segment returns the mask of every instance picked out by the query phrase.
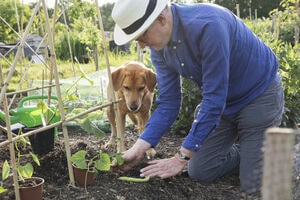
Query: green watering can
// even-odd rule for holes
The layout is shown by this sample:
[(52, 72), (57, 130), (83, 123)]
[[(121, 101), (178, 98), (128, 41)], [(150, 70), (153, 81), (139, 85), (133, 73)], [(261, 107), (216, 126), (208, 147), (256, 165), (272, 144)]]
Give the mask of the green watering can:
[[(29, 96), (21, 99), (18, 104), (17, 108), (9, 111), (10, 118), (10, 122), (11, 124), (20, 123), (26, 126), (27, 127), (32, 127), (41, 126), (42, 124), (42, 114), (46, 120), (46, 115), (48, 109), (48, 114), (48, 124), (51, 124), (60, 121), (61, 117), (60, 116), (57, 112), (57, 106), (55, 105), (49, 105), (47, 109), (40, 108), (37, 104), (38, 100), (48, 99), (48, 97), (46, 96)], [(31, 100), (35, 100), (36, 104), (25, 106), (25, 104), (24, 103), (28, 101), (33, 101)], [(1, 118), (4, 122), (5, 120), (5, 113), (1, 111), (0, 112), (0, 120)], [(53, 100), (58, 101), (57, 97), (55, 96), (51, 96), (50, 99)]]

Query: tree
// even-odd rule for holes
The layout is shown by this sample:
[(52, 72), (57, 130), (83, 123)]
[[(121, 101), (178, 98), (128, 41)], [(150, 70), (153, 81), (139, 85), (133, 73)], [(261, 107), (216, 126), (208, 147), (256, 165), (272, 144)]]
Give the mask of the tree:
[[(15, 5), (14, 1), (8, 0), (2, 0), (1, 2), (0, 11), (0, 15), (14, 30), (18, 32), (18, 25), (16, 15)], [(18, 40), (18, 37), (8, 25), (1, 19), (0, 20), (0, 41), (6, 43), (14, 43), (17, 38)], [(17, 1), (16, 4), (18, 12), (18, 20), (23, 26), (24, 27), (26, 26), (30, 17), (32, 13), (28, 5), (21, 5), (19, 1)]]
[[(227, 8), (233, 12), (237, 14), (236, 5), (239, 4), (240, 14), (240, 18), (245, 18), (250, 16), (250, 9), (251, 11), (251, 16), (253, 16), (253, 18), (255, 14), (255, 10), (257, 10), (257, 17), (259, 18), (263, 17), (267, 17), (269, 16), (269, 12), (274, 9), (279, 7), (280, 3), (280, 0), (263, 0), (265, 1), (257, 0), (213, 0), (215, 1), (210, 1)], [(193, 2), (203, 2), (203, 0), (197, 0)]]
[(100, 7), (100, 9), (102, 17), (104, 29), (106, 31), (113, 31), (115, 23), (114, 22), (111, 16), (111, 14), (114, 4), (112, 3), (107, 3)]

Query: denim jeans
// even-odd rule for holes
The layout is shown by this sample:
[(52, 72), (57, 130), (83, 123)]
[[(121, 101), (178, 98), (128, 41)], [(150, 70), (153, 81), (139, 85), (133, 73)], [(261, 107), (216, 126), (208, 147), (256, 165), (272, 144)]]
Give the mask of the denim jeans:
[(249, 194), (259, 192), (261, 187), (262, 165), (262, 149), (265, 130), (270, 127), (279, 126), (282, 118), (284, 102), (283, 91), (280, 73), (265, 92), (233, 116), (222, 116), (221, 121), (214, 131), (209, 134), (200, 150), (196, 152), (188, 164), (188, 173), (191, 178), (205, 182), (210, 182), (226, 174), (231, 173), (239, 174), (241, 189), (240, 190)]

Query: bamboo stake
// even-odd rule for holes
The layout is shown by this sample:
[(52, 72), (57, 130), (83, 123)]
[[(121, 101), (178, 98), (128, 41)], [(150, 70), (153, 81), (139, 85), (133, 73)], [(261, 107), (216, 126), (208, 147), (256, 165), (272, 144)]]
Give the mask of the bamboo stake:
[[(58, 72), (56, 62), (56, 57), (54, 47), (54, 43), (52, 35), (53, 35), (50, 28), (50, 24), (47, 9), (45, 0), (43, 0), (43, 5), (46, 18), (46, 29), (48, 33), (49, 44), (50, 50), (50, 56), (51, 54), (50, 60), (51, 66), (52, 64), (55, 79), (56, 87), (57, 99), (58, 97), (58, 103), (62, 121), (66, 120), (65, 119), (65, 115), (63, 107), (63, 103), (60, 89), (59, 84)], [(66, 125), (62, 122), (62, 127), (64, 139), (65, 148), (66, 152), (67, 162), (69, 174), (70, 182), (71, 185), (75, 185), (75, 183), (72, 165), (70, 158), (71, 158), (71, 152), (69, 144), (69, 140), (68, 131)]]
[(17, 165), (16, 167), (15, 151), (14, 144), (12, 141), (12, 134), (10, 126), (9, 110), (8, 109), (7, 97), (8, 96), (4, 95), (4, 99), (3, 103), (4, 105), (6, 122), (7, 126), (7, 130), (8, 134), (7, 133), (9, 143), (10, 157), (12, 169), (13, 174), (13, 178), (15, 195), (16, 200), (20, 200), (19, 186), (18, 182)]
[(2, 67), (1, 56), (0, 59), (0, 85), (2, 88), (3, 84), (3, 72)]
[(18, 60), (21, 55), (22, 51), (23, 48), (28, 34), (30, 30), (30, 28), (34, 20), (34, 17), (37, 13), (38, 12), (41, 1), (42, 0), (39, 0), (38, 3), (37, 3), (34, 11), (27, 26), (24, 33), (19, 45), (16, 53), (15, 58), (10, 69), (9, 73), (8, 73), (6, 81), (5, 81), (1, 90), (0, 97), (0, 103), (2, 103), (2, 100), (4, 96), (11, 78), (12, 78), (14, 72), (16, 67), (17, 63)]
[[(108, 77), (109, 77), (109, 84), (108, 88), (111, 95), (112, 101), (116, 101), (116, 97), (114, 92), (112, 84), (112, 80), (109, 61), (107, 50), (108, 52), (106, 43), (105, 36), (102, 19), (99, 6), (98, 4), (98, 0), (95, 0), (96, 7), (97, 11), (98, 19), (100, 30), (102, 37), (102, 43), (104, 50), (106, 61)], [(121, 127), (121, 118), (119, 110), (119, 108), (115, 103), (114, 108), (114, 110), (116, 118), (115, 121), (116, 119), (117, 138), (117, 152), (122, 152), (126, 150), (124, 140), (124, 135), (120, 133)]]
[(65, 5), (63, 4), (63, 8), (62, 12), (64, 21), (67, 31), (67, 39), (68, 47), (70, 55), (71, 63), (72, 63), (72, 67), (74, 78), (76, 75), (74, 64), (74, 61), (72, 51), (70, 39), (70, 31), (68, 23), (67, 24), (66, 14), (65, 10), (66, 10), (64, 7)]
[(27, 92), (41, 89), (46, 88), (53, 87), (57, 86), (54, 84), (52, 85), (48, 85), (41, 87), (39, 86), (34, 88), (24, 89), (26, 90), (21, 90), (13, 92), (6, 93), (7, 96), (16, 94), (23, 93)]

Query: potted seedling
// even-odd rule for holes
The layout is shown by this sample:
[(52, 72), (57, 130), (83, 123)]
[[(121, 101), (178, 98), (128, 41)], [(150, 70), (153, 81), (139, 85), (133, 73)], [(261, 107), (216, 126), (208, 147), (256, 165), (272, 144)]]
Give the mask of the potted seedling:
[[(17, 155), (16, 160), (16, 165), (18, 177), (18, 181), (20, 194), (20, 199), (23, 200), (42, 200), (43, 189), (44, 179), (40, 177), (33, 177), (34, 169), (34, 168), (31, 162), (33, 162), (40, 167), (40, 163), (38, 158), (37, 155), (31, 152), (24, 154), (22, 154), (22, 149), (26, 149), (25, 148), (28, 142), (27, 138), (22, 138), (15, 143), (15, 147)], [(10, 163), (6, 160), (5, 160), (2, 167), (2, 180), (6, 180), (10, 175), (11, 167), (9, 164)], [(0, 194), (2, 190), (4, 193), (6, 190), (4, 187), (0, 188)], [(32, 161), (28, 161), (28, 159), (32, 159)]]
[(71, 160), (73, 168), (75, 181), (76, 185), (85, 187), (94, 183), (94, 178), (97, 174), (98, 172), (103, 171), (109, 171), (112, 162), (116, 162), (120, 165), (124, 163), (120, 154), (110, 154), (100, 151), (102, 150), (96, 151), (95, 155), (90, 155), (87, 150), (80, 150), (76, 152), (71, 156)]

